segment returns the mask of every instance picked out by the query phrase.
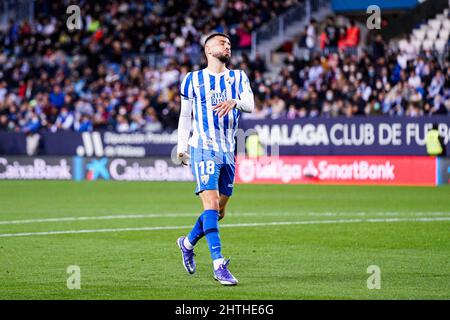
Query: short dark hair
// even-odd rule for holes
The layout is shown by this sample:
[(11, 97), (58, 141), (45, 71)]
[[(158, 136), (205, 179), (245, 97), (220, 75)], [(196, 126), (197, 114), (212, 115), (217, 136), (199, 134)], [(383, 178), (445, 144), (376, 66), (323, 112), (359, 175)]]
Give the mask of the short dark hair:
[(217, 36), (222, 36), (227, 38), (231, 43), (231, 39), (230, 36), (224, 33), (220, 32), (215, 32), (213, 33), (208, 36), (207, 37), (204, 42), (204, 47), (208, 41), (213, 38)]

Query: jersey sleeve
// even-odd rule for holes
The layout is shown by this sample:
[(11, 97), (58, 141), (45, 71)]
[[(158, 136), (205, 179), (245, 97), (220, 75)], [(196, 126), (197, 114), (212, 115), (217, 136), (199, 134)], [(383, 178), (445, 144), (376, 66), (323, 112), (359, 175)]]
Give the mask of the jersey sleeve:
[(249, 80), (247, 76), (244, 71), (240, 70), (240, 74), (238, 86), (238, 99), (235, 99), (236, 103), (236, 108), (241, 111), (249, 113), (253, 112), (254, 108), (254, 97), (250, 84)]
[(238, 91), (240, 97), (243, 94), (253, 94), (248, 76), (246, 74), (244, 71), (240, 70), (240, 78), (239, 80)]
[(194, 98), (193, 91), (192, 77), (192, 72), (189, 72), (184, 78), (181, 83), (180, 88), (180, 92), (181, 98), (187, 100), (191, 100), (191, 102)]
[(178, 134), (177, 153), (184, 153), (188, 151), (188, 142), (192, 125), (191, 118), (193, 101), (186, 99), (181, 99), (181, 108), (179, 120), (178, 125)]

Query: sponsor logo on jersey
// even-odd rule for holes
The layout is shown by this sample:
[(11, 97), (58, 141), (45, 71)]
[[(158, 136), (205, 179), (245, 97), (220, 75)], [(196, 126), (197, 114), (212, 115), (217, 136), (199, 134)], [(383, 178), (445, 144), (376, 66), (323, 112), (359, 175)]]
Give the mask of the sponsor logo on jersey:
[(226, 90), (224, 90), (221, 92), (213, 91), (211, 94), (211, 102), (213, 106), (214, 106), (224, 101), (226, 101)]

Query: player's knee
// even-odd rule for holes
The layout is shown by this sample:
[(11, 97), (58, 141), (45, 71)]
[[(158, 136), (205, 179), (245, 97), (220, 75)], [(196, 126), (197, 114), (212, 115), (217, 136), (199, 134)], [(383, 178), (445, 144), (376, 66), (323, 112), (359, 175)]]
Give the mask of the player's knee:
[(219, 202), (219, 198), (214, 197), (210, 197), (212, 198), (207, 199), (205, 205), (205, 209), (212, 210), (214, 210), (219, 211), (220, 209)]

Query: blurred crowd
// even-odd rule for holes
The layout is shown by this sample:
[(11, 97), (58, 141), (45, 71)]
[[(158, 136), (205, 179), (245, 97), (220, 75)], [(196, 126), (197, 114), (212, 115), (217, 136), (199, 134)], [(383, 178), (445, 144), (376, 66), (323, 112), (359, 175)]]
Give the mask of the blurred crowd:
[(446, 115), (450, 114), (450, 60), (446, 60), (443, 66), (432, 56), (418, 56), (410, 60), (402, 67), (398, 60), (403, 59), (400, 53), (391, 53), (379, 58), (375, 59), (366, 52), (359, 58), (352, 56), (345, 56), (341, 52), (323, 56), (319, 56), (309, 61), (297, 59), (292, 53), (284, 60), (284, 66), (275, 81), (264, 81), (260, 73), (256, 71), (256, 77), (253, 81), (257, 98), (256, 111), (252, 114), (242, 116), (246, 118), (258, 119), (273, 118), (287, 118), (292, 119), (310, 117), (364, 116), (377, 115), (399, 116)]
[[(304, 43), (312, 53), (307, 60), (293, 53), (288, 54), (280, 73), (274, 80), (264, 76), (269, 69), (260, 55), (251, 60), (245, 52), (251, 45), (251, 31), (302, 0), (271, 1), (267, 0), (242, 1), (238, 0), (136, 0), (62, 1), (36, 0), (36, 19), (31, 22), (11, 22), (6, 30), (0, 32), (0, 130), (23, 132), (70, 130), (80, 131), (113, 130), (120, 132), (147, 132), (170, 131), (177, 128), (180, 104), (179, 87), (180, 81), (188, 71), (202, 68), (206, 65), (201, 44), (205, 36), (212, 31), (226, 32), (231, 35), (233, 49), (238, 51), (228, 68), (244, 69), (250, 78), (256, 100), (256, 112), (243, 116), (249, 118), (294, 118), (324, 116), (376, 115), (380, 114), (397, 115), (450, 114), (450, 72), (448, 56), (442, 65), (430, 52), (423, 55), (388, 51), (382, 38), (374, 39), (371, 50), (362, 55), (349, 55), (340, 49), (324, 54), (314, 49), (334, 45), (334, 19), (328, 19), (324, 30), (313, 20), (307, 29), (307, 38)], [(82, 20), (81, 29), (70, 31), (66, 26), (66, 7), (74, 3), (81, 7)], [(359, 34), (354, 24), (346, 29), (354, 33), (344, 42), (344, 46), (358, 46)], [(163, 67), (156, 67), (150, 56), (161, 58)]]
[[(297, 0), (270, 1), (212, 0), (132, 0), (64, 1), (36, 0), (36, 19), (31, 22), (10, 22), (7, 30), (0, 32), (0, 130), (35, 132), (42, 129), (54, 131), (65, 129), (83, 131), (107, 129), (121, 132), (170, 130), (176, 128), (179, 109), (178, 84), (189, 69), (200, 67), (204, 61), (201, 42), (208, 33), (214, 30), (230, 34), (234, 49), (248, 49), (251, 44), (251, 30), (295, 4)], [(66, 26), (68, 15), (65, 8), (76, 3), (81, 9), (81, 29), (70, 31)], [(163, 68), (153, 67), (148, 55), (164, 57)]]
[(304, 31), (300, 36), (297, 51), (292, 48), (284, 52), (289, 52), (283, 62), (283, 67), (273, 82), (264, 79), (261, 72), (255, 71), (252, 81), (257, 99), (256, 112), (242, 117), (255, 119), (276, 118), (288, 118), (354, 116), (386, 115), (397, 116), (450, 115), (450, 59), (448, 54), (441, 59), (430, 50), (420, 52), (413, 50), (406, 46), (402, 50), (389, 48), (379, 33), (369, 41), (369, 45), (359, 55), (357, 49), (360, 40), (360, 30), (353, 19), (346, 25), (337, 25), (333, 17), (328, 17), (321, 25), (313, 20), (306, 26)]

